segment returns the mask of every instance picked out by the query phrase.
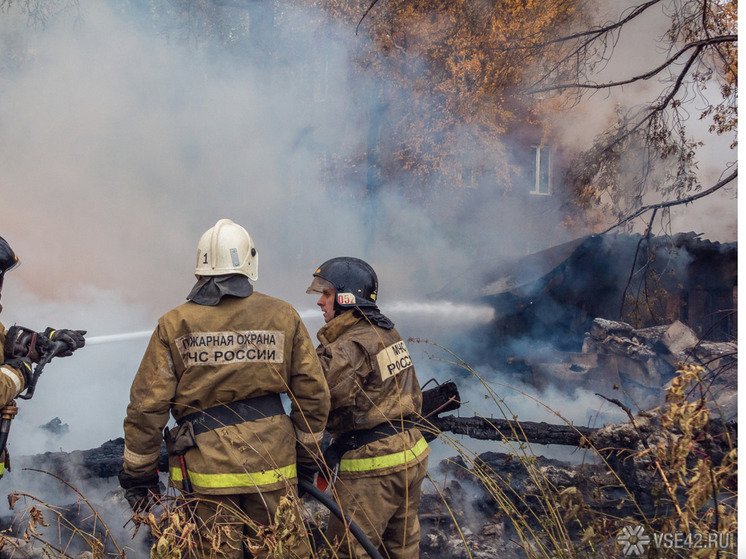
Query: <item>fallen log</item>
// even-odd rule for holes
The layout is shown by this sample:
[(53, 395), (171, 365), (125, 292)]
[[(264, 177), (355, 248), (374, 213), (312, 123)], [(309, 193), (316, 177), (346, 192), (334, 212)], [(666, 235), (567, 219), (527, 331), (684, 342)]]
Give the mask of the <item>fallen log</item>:
[[(620, 424), (618, 429), (593, 428), (563, 424), (510, 420), (477, 416), (471, 417), (439, 416), (448, 411), (454, 411), (460, 407), (460, 398), (457, 385), (449, 380), (423, 392), (421, 429), (426, 439), (431, 441), (444, 432), (468, 436), (475, 439), (499, 441), (517, 441), (533, 444), (575, 446), (592, 446), (603, 452), (615, 452), (620, 449), (637, 450), (643, 434), (632, 423)], [(12, 468), (31, 468), (43, 470), (69, 481), (90, 478), (106, 478), (116, 476), (122, 467), (124, 448), (123, 437), (108, 441), (97, 448), (69, 452), (52, 452), (31, 456), (23, 456), (13, 460)], [(737, 444), (737, 422), (732, 421), (725, 424), (714, 421), (707, 432), (727, 450), (726, 440)], [(158, 467), (161, 472), (168, 472), (168, 459), (166, 449), (162, 445)], [(713, 456), (720, 457), (721, 452), (708, 449)]]
[(554, 444), (570, 446), (582, 446), (597, 429), (577, 426), (549, 424), (544, 422), (516, 421), (478, 417), (467, 417), (446, 416), (433, 418), (429, 422), (432, 428), (445, 432), (464, 435), (480, 440), (511, 441), (518, 441), (536, 444)]
[[(427, 426), (422, 428), (423, 434), (430, 440), (442, 432), (464, 435), (480, 440), (517, 441), (535, 444), (552, 444), (581, 447), (591, 440), (593, 447), (616, 455), (620, 449), (639, 450), (640, 434), (629, 422), (599, 429), (577, 426), (549, 424), (544, 422), (516, 421), (489, 418), (445, 416), (426, 420)], [(31, 468), (43, 470), (71, 482), (79, 479), (115, 477), (122, 467), (124, 444), (123, 438), (118, 438), (106, 442), (99, 447), (87, 450), (78, 450), (71, 452), (49, 452), (37, 455), (17, 457), (12, 460), (12, 470)], [(710, 427), (709, 435), (727, 450), (726, 440), (737, 446), (737, 422), (729, 422), (725, 425), (714, 422)], [(163, 445), (158, 466), (160, 471), (168, 471), (167, 453)], [(723, 453), (718, 449), (710, 449), (710, 453), (716, 461)]]
[[(124, 440), (122, 437), (105, 442), (99, 447), (86, 450), (78, 450), (70, 452), (48, 452), (41, 454), (20, 457), (12, 461), (12, 470), (27, 468), (39, 469), (69, 481), (91, 478), (101, 478), (116, 477), (123, 464)], [(165, 445), (162, 445), (158, 467), (160, 471), (168, 471), (168, 460)]]

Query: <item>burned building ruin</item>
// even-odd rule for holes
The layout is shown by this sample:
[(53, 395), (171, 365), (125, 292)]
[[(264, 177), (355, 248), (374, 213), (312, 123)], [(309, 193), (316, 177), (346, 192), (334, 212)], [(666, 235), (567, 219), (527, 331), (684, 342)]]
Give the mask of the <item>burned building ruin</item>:
[(578, 349), (594, 318), (598, 317), (630, 323), (636, 329), (680, 321), (690, 327), (698, 337), (711, 341), (732, 341), (737, 335), (735, 312), (737, 297), (737, 243), (722, 244), (701, 239), (699, 235), (691, 232), (662, 237), (650, 237), (629, 234), (609, 235), (592, 235), (539, 252), (487, 272), (478, 279), (480, 296), (496, 308), (497, 316), (492, 328), (494, 335), (500, 338), (528, 337), (548, 341), (559, 349)]
[(641, 408), (658, 404), (663, 386), (674, 376), (676, 362), (689, 360), (732, 369), (732, 374), (719, 377), (724, 384), (722, 394), (735, 414), (735, 365), (737, 358), (737, 243), (719, 243), (702, 239), (700, 235), (692, 232), (654, 238), (637, 234), (589, 235), (495, 267), (486, 267), (445, 287), (440, 294), (455, 297), (475, 294), (495, 309), (495, 319), (475, 334), (484, 350), (481, 360), (541, 389), (551, 383), (569, 390), (577, 386), (606, 394), (618, 389), (627, 394), (625, 402)]

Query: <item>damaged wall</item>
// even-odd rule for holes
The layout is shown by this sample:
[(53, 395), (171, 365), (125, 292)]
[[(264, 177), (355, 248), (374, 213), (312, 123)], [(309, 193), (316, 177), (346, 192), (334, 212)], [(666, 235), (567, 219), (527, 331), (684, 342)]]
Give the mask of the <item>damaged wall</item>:
[[(591, 235), (498, 266), (487, 264), (463, 274), (432, 296), (469, 299), (478, 298), (495, 308), (495, 320), (474, 333), (475, 345), (484, 347), (483, 361), (492, 364), (507, 363), (520, 374), (520, 361), (528, 356), (535, 358), (539, 351), (581, 352), (585, 337), (595, 318), (623, 321), (638, 329), (680, 322), (690, 328), (697, 337), (712, 342), (734, 341), (737, 336), (737, 243), (721, 243), (704, 240), (694, 232), (670, 236), (646, 238), (640, 235)], [(582, 367), (597, 366), (587, 360), (596, 358), (583, 357)]]
[(692, 232), (670, 236), (646, 238), (640, 235), (592, 235), (516, 260), (505, 266), (486, 266), (460, 278), (437, 295), (452, 297), (476, 295), (495, 308), (495, 320), (475, 333), (464, 353), (470, 355), (472, 365), (476, 364), (475, 353), (487, 365), (512, 374), (515, 380), (525, 382), (544, 392), (550, 385), (572, 393), (580, 388), (612, 398), (617, 398), (633, 409), (649, 409), (663, 402), (665, 384), (673, 377), (678, 360), (705, 364), (711, 373), (725, 417), (735, 417), (737, 344), (737, 243), (711, 242)]
[(700, 239), (694, 232), (667, 237), (654, 237), (648, 241), (640, 235), (591, 236), (583, 240), (564, 260), (551, 270), (540, 270), (541, 276), (527, 277), (524, 284), (486, 294), (485, 298), (498, 310), (493, 332), (497, 336), (515, 338), (527, 336), (549, 342), (556, 347), (567, 350), (578, 348), (593, 319), (599, 317), (628, 322), (638, 328), (660, 325), (679, 320), (690, 327), (700, 337), (713, 341), (733, 340), (737, 334), (735, 314), (737, 275), (737, 243), (723, 244)]

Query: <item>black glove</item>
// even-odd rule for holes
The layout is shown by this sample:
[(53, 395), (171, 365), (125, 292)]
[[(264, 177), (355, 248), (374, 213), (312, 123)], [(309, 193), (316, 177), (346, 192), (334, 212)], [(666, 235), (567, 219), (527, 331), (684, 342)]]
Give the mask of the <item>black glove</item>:
[(120, 485), (125, 491), (125, 497), (134, 513), (147, 512), (154, 505), (160, 495), (160, 490), (158, 474), (156, 473), (146, 476), (133, 476), (125, 473), (124, 470), (119, 470), (118, 477)]
[[(314, 462), (297, 462), (296, 466), (298, 479), (300, 481), (305, 481), (312, 485), (313, 485), (315, 476), (319, 471), (318, 465)], [(298, 490), (298, 494), (301, 498), (306, 492), (299, 484)]]
[(12, 359), (18, 357), (28, 357), (34, 362), (38, 362), (43, 349), (44, 345), (47, 340), (44, 336), (24, 327), (15, 325), (8, 329), (5, 339), (4, 350), (4, 355), (5, 359)]
[(62, 342), (68, 347), (58, 355), (62, 357), (69, 356), (77, 349), (85, 345), (85, 340), (84, 335), (88, 332), (84, 330), (56, 329), (49, 327), (44, 332), (44, 336), (53, 342)]
[(8, 365), (18, 370), (22, 373), (24, 380), (24, 388), (30, 386), (33, 378), (33, 372), (32, 361), (26, 357), (17, 357), (12, 359), (8, 359), (2, 364)]

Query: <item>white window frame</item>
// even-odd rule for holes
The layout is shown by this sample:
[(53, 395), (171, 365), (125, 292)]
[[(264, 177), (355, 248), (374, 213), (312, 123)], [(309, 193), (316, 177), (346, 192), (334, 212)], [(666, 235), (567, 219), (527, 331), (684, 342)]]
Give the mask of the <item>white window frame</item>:
[[(534, 154), (534, 164), (533, 168), (534, 176), (534, 182), (531, 186), (530, 194), (542, 196), (552, 196), (552, 145), (540, 144), (542, 145), (532, 145), (531, 148)], [(549, 158), (546, 162), (546, 181), (543, 181), (542, 166), (542, 157)]]

